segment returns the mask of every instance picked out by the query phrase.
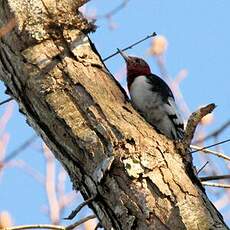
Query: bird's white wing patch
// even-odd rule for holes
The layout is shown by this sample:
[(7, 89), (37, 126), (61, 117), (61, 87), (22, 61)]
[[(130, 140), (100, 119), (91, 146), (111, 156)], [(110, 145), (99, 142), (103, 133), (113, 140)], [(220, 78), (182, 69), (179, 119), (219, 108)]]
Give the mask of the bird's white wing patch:
[(174, 113), (177, 117), (177, 121), (176, 119), (177, 124), (183, 124), (183, 121), (178, 108), (176, 104), (174, 99), (171, 97), (168, 98), (168, 103), (170, 104), (165, 104), (167, 111), (169, 115), (174, 115)]
[(168, 104), (164, 104), (165, 110), (166, 108), (166, 113), (167, 113), (170, 119), (174, 125), (175, 127), (176, 134), (178, 138), (182, 138), (184, 134), (184, 130), (183, 121), (178, 108), (175, 102), (174, 98), (170, 97), (168, 99)]

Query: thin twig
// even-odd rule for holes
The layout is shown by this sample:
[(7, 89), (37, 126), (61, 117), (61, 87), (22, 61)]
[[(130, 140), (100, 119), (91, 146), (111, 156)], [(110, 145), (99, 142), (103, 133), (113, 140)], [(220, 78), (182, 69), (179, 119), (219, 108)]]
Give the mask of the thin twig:
[(230, 175), (219, 175), (215, 176), (211, 176), (203, 177), (199, 177), (200, 181), (204, 181), (217, 180), (226, 179), (230, 179)]
[(220, 145), (226, 143), (230, 141), (230, 139), (226, 139), (226, 140), (219, 142), (216, 143), (211, 145), (206, 146), (202, 148), (199, 147), (194, 145), (190, 145), (190, 147), (196, 149), (196, 150), (189, 152), (192, 153), (198, 152), (200, 151), (209, 153), (213, 153), (213, 154), (223, 158), (227, 160), (230, 160), (230, 158), (227, 156), (223, 154), (216, 151), (210, 150), (207, 149), (218, 145)]
[(97, 15), (96, 18), (97, 20), (103, 18), (110, 18), (117, 13), (127, 5), (127, 3), (131, 0), (124, 0), (122, 3), (115, 8), (105, 14), (101, 15)]
[(100, 222), (98, 222), (94, 229), (95, 230), (99, 230), (97, 229), (102, 228), (102, 226)]
[(45, 180), (43, 175), (37, 170), (26, 162), (22, 160), (14, 160), (10, 161), (7, 165), (8, 169), (9, 167), (12, 168), (18, 168), (25, 172), (26, 173), (33, 178), (42, 185), (43, 185)]
[(208, 165), (209, 161), (208, 161), (197, 171), (197, 175)]
[[(132, 48), (138, 44), (148, 39), (157, 35), (154, 31), (151, 35), (149, 35), (142, 39), (123, 49), (121, 49), (121, 51), (125, 51)], [(120, 53), (117, 51), (116, 52), (103, 59), (104, 62), (116, 55)]]
[(68, 220), (69, 220), (73, 219), (82, 208), (94, 200), (95, 200), (96, 197), (94, 196), (92, 197), (91, 197), (80, 204), (76, 209), (72, 211), (70, 215), (67, 217), (63, 219)]
[(230, 120), (228, 121), (223, 124), (217, 129), (209, 134), (207, 136), (200, 140), (197, 140), (196, 143), (201, 143), (212, 137), (216, 137), (227, 128), (228, 128), (229, 125), (230, 127)]
[[(215, 109), (216, 105), (213, 103), (212, 103), (208, 105), (204, 107), (203, 107), (196, 111), (192, 113), (190, 117), (189, 118), (186, 128), (185, 135), (182, 141), (182, 142), (184, 145), (185, 150), (187, 150), (189, 147), (193, 138), (196, 128), (199, 123), (203, 117), (210, 113)], [(192, 153), (191, 151), (190, 153)]]
[(203, 153), (212, 154), (219, 157), (224, 159), (230, 161), (230, 157), (229, 157), (222, 153), (212, 150), (202, 148), (198, 146), (192, 145), (189, 146), (193, 149), (196, 149), (196, 151), (192, 151), (191, 153), (193, 153), (197, 152), (202, 151)]
[(207, 182), (202, 182), (202, 185), (207, 186), (215, 187), (224, 188), (230, 188), (230, 185), (226, 184), (213, 183)]
[(11, 101), (12, 100), (14, 99), (11, 97), (5, 100), (0, 102), (0, 106)]
[(12, 151), (9, 155), (5, 157), (3, 164), (7, 163), (8, 162), (13, 158), (18, 155), (21, 151), (25, 150), (28, 146), (36, 140), (38, 136), (35, 134), (23, 143), (16, 149)]
[(4, 228), (4, 230), (15, 230), (32, 229), (46, 229), (63, 230), (72, 230), (76, 227), (82, 224), (91, 219), (97, 218), (96, 217), (95, 215), (91, 215), (78, 221), (73, 224), (70, 225), (65, 227), (65, 226), (56, 225), (46, 224), (30, 225), (26, 225), (16, 226), (12, 227)]
[(30, 229), (47, 229), (62, 230), (66, 230), (66, 227), (57, 225), (45, 224), (39, 224), (37, 225), (25, 225), (10, 227), (5, 228), (4, 230), (15, 230)]
[(48, 202), (49, 208), (49, 216), (52, 224), (53, 223), (58, 223), (60, 218), (60, 207), (57, 195), (56, 186), (56, 177), (55, 179), (56, 173), (55, 160), (54, 156), (47, 146), (43, 143), (43, 149), (46, 162), (45, 188)]
[(96, 217), (96, 215), (91, 215), (89, 216), (84, 218), (78, 221), (73, 224), (70, 225), (65, 228), (65, 230), (71, 230), (80, 225), (91, 219), (97, 218)]
[[(177, 100), (179, 107), (180, 105), (180, 110), (183, 112), (185, 117), (188, 117), (190, 114), (190, 110), (188, 106), (180, 89), (180, 85), (181, 81), (185, 79), (187, 75), (187, 71), (185, 70), (181, 70), (176, 76), (173, 80), (170, 76), (168, 76), (170, 85), (172, 89), (173, 93)], [(158, 58), (160, 58), (159, 56)]]

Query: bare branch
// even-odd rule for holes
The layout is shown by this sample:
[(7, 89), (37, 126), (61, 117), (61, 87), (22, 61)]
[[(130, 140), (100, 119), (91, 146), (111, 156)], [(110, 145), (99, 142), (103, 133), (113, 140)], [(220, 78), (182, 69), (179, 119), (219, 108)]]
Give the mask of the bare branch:
[(207, 182), (202, 182), (202, 185), (207, 186), (215, 187), (224, 188), (230, 188), (230, 185), (226, 184), (213, 183)]
[(227, 139), (227, 140), (220, 142), (214, 144), (209, 146), (203, 147), (203, 148), (198, 146), (192, 145), (189, 146), (192, 148), (197, 150), (189, 152), (192, 153), (193, 153), (201, 151), (204, 153), (212, 154), (224, 159), (230, 161), (230, 157), (229, 157), (224, 154), (213, 150), (209, 150), (208, 148), (221, 144), (225, 143), (230, 141), (230, 139)]
[(63, 226), (54, 225), (46, 224), (40, 224), (36, 225), (25, 225), (10, 227), (4, 229), (7, 230), (16, 230), (31, 229), (46, 229), (61, 230), (65, 230), (67, 229)]
[(201, 120), (204, 116), (210, 113), (215, 109), (216, 105), (213, 103), (201, 108), (195, 112), (192, 113), (188, 121), (186, 128), (185, 135), (182, 142), (183, 142), (185, 150), (186, 149), (188, 149), (190, 145), (192, 140), (197, 126)]
[(68, 226), (67, 227), (58, 225), (43, 224), (33, 225), (25, 225), (10, 227), (3, 229), (6, 230), (15, 230), (32, 229), (45, 229), (62, 230), (72, 230), (76, 227), (82, 224), (91, 219), (97, 218), (96, 217), (95, 215), (91, 215), (89, 216), (84, 218), (79, 221), (75, 222), (75, 223)]
[(72, 210), (71, 214), (66, 218), (63, 219), (70, 220), (68, 219), (73, 219), (82, 208), (91, 202), (96, 198), (94, 197), (92, 197), (88, 199), (83, 202), (73, 211)]
[(42, 174), (37, 170), (31, 166), (26, 162), (22, 160), (14, 160), (10, 161), (7, 165), (6, 163), (5, 167), (12, 168), (18, 168), (22, 170), (22, 171), (26, 173), (33, 178), (38, 182), (43, 185), (45, 180)]
[(97, 19), (106, 18), (110, 18), (121, 10), (127, 5), (130, 0), (124, 0), (122, 3), (110, 11), (105, 14), (101, 15), (97, 15), (96, 17)]
[(228, 121), (223, 124), (216, 130), (212, 132), (202, 139), (201, 140), (197, 140), (196, 143), (200, 143), (205, 141), (210, 138), (214, 137), (214, 138), (216, 137), (227, 128), (228, 128), (229, 125), (230, 127), (230, 120)]
[(50, 219), (53, 224), (57, 224), (59, 222), (60, 218), (60, 208), (57, 196), (56, 186), (55, 173), (56, 172), (55, 165), (55, 159), (53, 155), (46, 145), (43, 142), (44, 157), (45, 155), (46, 161), (46, 170), (45, 185), (47, 197), (49, 205), (49, 211)]
[(71, 230), (78, 226), (91, 219), (93, 219), (97, 217), (95, 215), (91, 215), (89, 216), (84, 218), (79, 221), (78, 221), (73, 224), (66, 227), (65, 230)]
[[(8, 132), (6, 131), (6, 127), (12, 115), (13, 109), (13, 108), (12, 104), (8, 104), (10, 105), (7, 105), (5, 110), (3, 114), (0, 119), (0, 133), (2, 134), (0, 140), (0, 172), (2, 172), (2, 170), (1, 170), (4, 166), (4, 162), (3, 162), (5, 158), (6, 152), (7, 147), (9, 142), (10, 136)], [(0, 176), (2, 175), (1, 173)]]
[(9, 98), (5, 100), (0, 102), (0, 106), (11, 101), (12, 100), (14, 99), (10, 97), (11, 98)]
[(208, 161), (197, 171), (197, 175), (208, 165), (209, 161)]
[(204, 181), (217, 180), (226, 179), (230, 179), (230, 175), (218, 175), (216, 176), (212, 176), (202, 177), (198, 178), (201, 180), (199, 181)]
[[(123, 51), (124, 51), (132, 48), (138, 44), (148, 39), (157, 35), (154, 31), (151, 35), (149, 35), (142, 39), (123, 49), (120, 50)], [(116, 55), (120, 53), (117, 51), (116, 52), (107, 57), (103, 59), (104, 62)]]
[(18, 154), (24, 150), (34, 142), (34, 141), (39, 137), (35, 134), (23, 143), (16, 149), (14, 150), (7, 156), (6, 157), (3, 163), (4, 164), (8, 162), (18, 155)]
[(98, 222), (94, 229), (95, 230), (100, 229), (98, 228), (102, 228), (101, 224), (99, 223), (101, 222)]

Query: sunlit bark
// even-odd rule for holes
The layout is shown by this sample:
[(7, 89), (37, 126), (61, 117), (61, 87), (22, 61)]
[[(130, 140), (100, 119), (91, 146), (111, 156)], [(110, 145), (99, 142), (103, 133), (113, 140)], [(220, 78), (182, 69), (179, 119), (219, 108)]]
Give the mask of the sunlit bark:
[(21, 112), (25, 114), (27, 121), (42, 138), (65, 168), (69, 174), (75, 190), (79, 190), (85, 199), (97, 196), (90, 206), (94, 211), (102, 225), (107, 229), (227, 229), (221, 217), (205, 195), (190, 179), (185, 170), (183, 159), (171, 141), (160, 135), (135, 112), (128, 101), (124, 92), (105, 67), (94, 47), (85, 34), (95, 29), (75, 10), (87, 1), (71, 0), (58, 1), (54, 0), (33, 1), (15, 0), (2, 0), (0, 4), (0, 26), (4, 25), (15, 16), (17, 23), (17, 28), (2, 37), (0, 43), (0, 77), (6, 85), (8, 94), (15, 98), (19, 105)]

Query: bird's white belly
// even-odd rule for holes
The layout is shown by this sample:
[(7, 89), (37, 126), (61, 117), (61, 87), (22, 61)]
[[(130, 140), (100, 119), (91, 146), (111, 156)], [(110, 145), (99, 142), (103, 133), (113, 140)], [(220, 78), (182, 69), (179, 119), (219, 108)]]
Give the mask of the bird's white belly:
[(152, 91), (151, 88), (152, 86), (146, 81), (146, 77), (144, 76), (140, 76), (135, 79), (130, 88), (130, 94), (132, 102), (134, 106), (150, 124), (154, 125), (158, 130), (168, 136), (172, 135), (171, 134), (171, 129), (170, 129), (172, 125), (171, 122), (168, 117), (164, 107), (161, 105), (163, 104), (161, 96), (156, 92)]
[[(149, 113), (153, 113), (155, 112), (151, 110), (154, 108), (157, 108), (158, 113), (159, 111), (159, 105), (162, 104), (161, 98), (160, 97), (158, 93), (154, 92), (151, 90), (151, 86), (147, 81), (145, 76), (140, 76), (135, 79), (130, 88), (130, 94), (132, 102), (135, 108), (141, 112), (143, 112), (148, 111)], [(154, 117), (159, 115), (157, 114)]]

